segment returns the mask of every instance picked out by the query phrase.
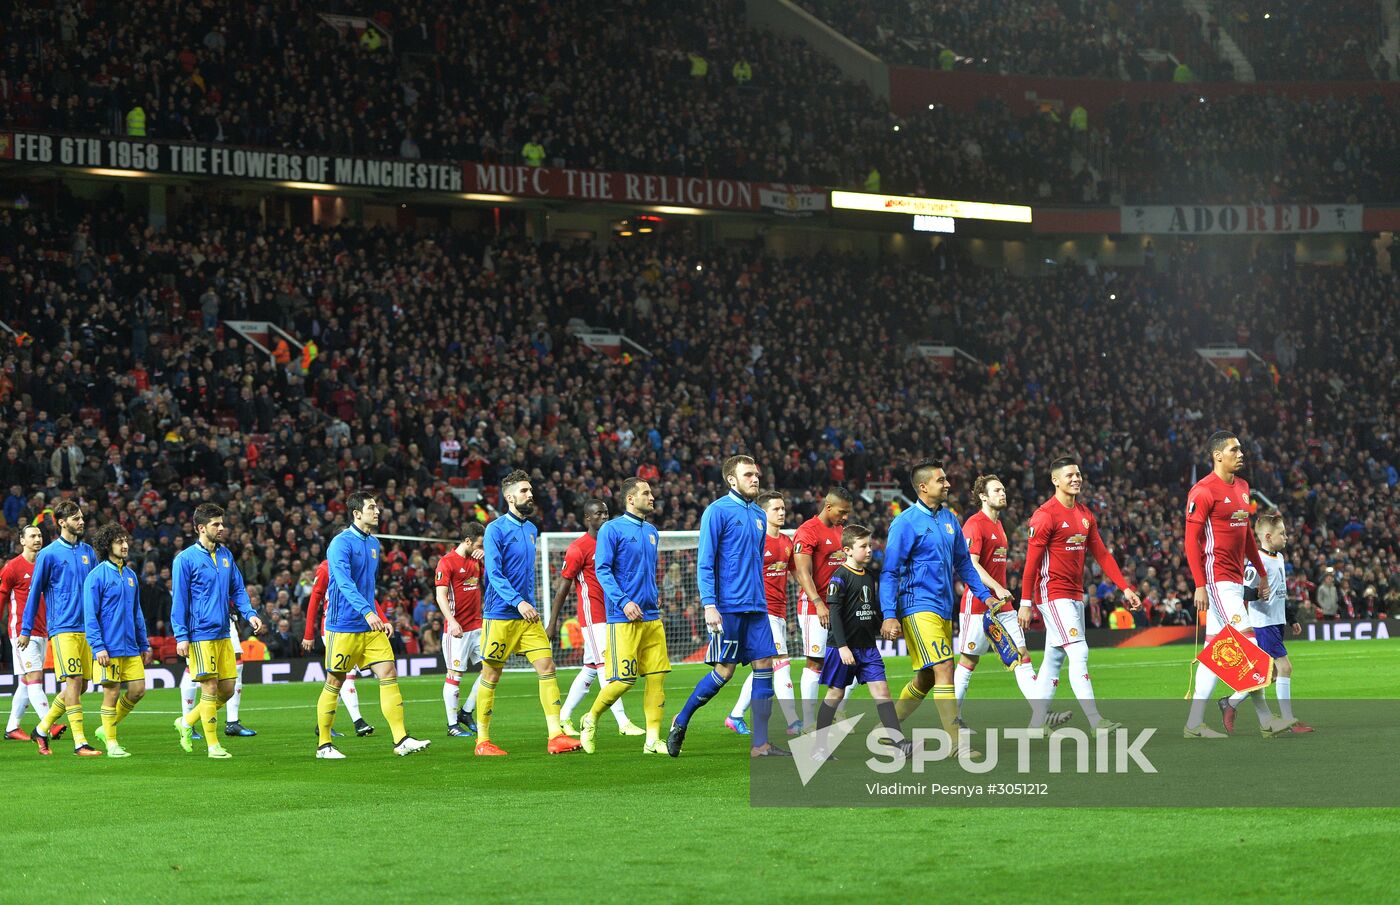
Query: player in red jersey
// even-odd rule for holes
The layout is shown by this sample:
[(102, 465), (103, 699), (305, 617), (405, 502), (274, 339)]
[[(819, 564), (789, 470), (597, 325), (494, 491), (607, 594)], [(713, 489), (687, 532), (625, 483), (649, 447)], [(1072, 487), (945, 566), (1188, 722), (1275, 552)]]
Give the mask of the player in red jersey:
[(460, 704), (460, 680), (473, 664), (481, 664), (482, 593), (481, 582), (482, 573), (481, 554), (485, 529), (480, 522), (471, 521), (464, 530), (465, 537), (458, 545), (440, 557), (435, 569), (435, 599), (444, 619), (442, 650), (446, 671), (443, 692), (449, 737), (470, 737), (476, 734), (474, 712), (480, 673), (464, 707)]
[[(1186, 557), (1195, 583), (1195, 610), (1207, 610), (1206, 645), (1228, 624), (1250, 636), (1254, 635), (1244, 601), (1244, 569), (1246, 560), (1260, 576), (1259, 599), (1268, 599), (1269, 588), (1254, 532), (1250, 528), (1250, 490), (1246, 481), (1238, 475), (1246, 463), (1241, 445), (1234, 433), (1223, 431), (1214, 433), (1208, 441), (1213, 470), (1190, 490), (1186, 509), (1185, 538)], [(1216, 675), (1203, 664), (1197, 663), (1193, 697), (1183, 736), (1190, 738), (1224, 738), (1228, 736), (1204, 725), (1205, 706), (1215, 691)]]
[(1032, 603), (1037, 605), (1047, 626), (1046, 650), (1038, 677), (1031, 728), (1044, 728), (1048, 703), (1052, 700), (1063, 661), (1068, 660), (1071, 667), (1070, 683), (1088, 721), (1100, 734), (1120, 728), (1121, 724), (1102, 718), (1097, 709), (1087, 664), (1088, 652), (1084, 631), (1083, 575), (1086, 548), (1095, 558), (1107, 578), (1120, 588), (1130, 609), (1138, 609), (1143, 604), (1101, 538), (1095, 516), (1089, 508), (1077, 500), (1083, 481), (1076, 459), (1062, 456), (1051, 463), (1050, 473), (1056, 494), (1036, 510), (1029, 523), (1027, 555), (1021, 590), (1023, 610)]
[[(40, 717), (47, 713), (49, 706), (43, 687), (44, 661), (48, 638), (42, 596), (27, 645), (19, 645), (24, 610), (28, 598), (35, 560), (44, 543), (42, 531), (37, 526), (27, 525), (20, 532), (20, 552), (0, 570), (0, 608), (8, 607), (8, 634), (11, 640), (16, 683), (5, 738), (11, 740), (30, 741), (32, 736), (19, 726), (26, 706), (33, 708)], [(56, 739), (64, 727), (57, 727), (50, 737)]]
[[(773, 663), (775, 695), (784, 713), (788, 735), (797, 735), (803, 727), (796, 713), (787, 642), (788, 591), (789, 575), (793, 568), (794, 541), (781, 532), (785, 522), (785, 502), (781, 494), (775, 491), (768, 491), (759, 495), (755, 502), (766, 514), (766, 530), (764, 560), (764, 579), (768, 618), (773, 634), (777, 655)], [(748, 735), (750, 731), (743, 717), (751, 702), (753, 678), (751, 673), (746, 679), (739, 696), (725, 723), (726, 727), (742, 735)]]
[[(962, 527), (972, 562), (986, 586), (1004, 603), (993, 615), (1011, 641), (1020, 657), (1013, 670), (1018, 687), (1027, 701), (1035, 701), (1037, 688), (1035, 672), (1026, 645), (1024, 633), (1031, 621), (1031, 608), (1023, 602), (1018, 613), (1010, 607), (1010, 593), (1006, 590), (1009, 537), (1000, 519), (1007, 505), (1007, 495), (1003, 482), (995, 475), (981, 475), (974, 482), (971, 495), (981, 508), (965, 520)], [(959, 607), (959, 630), (960, 660), (953, 675), (959, 715), (956, 723), (964, 729), (968, 728), (961, 715), (962, 704), (981, 656), (993, 650), (994, 646), (984, 627), (984, 616), (988, 609), (986, 603), (965, 588)], [(1048, 722), (1051, 727), (1060, 725), (1072, 716), (1067, 710), (1050, 715)]]
[(820, 676), (827, 649), (829, 615), (825, 600), (830, 577), (846, 562), (842, 542), (842, 531), (853, 507), (853, 496), (842, 486), (832, 488), (825, 497), (822, 510), (799, 527), (794, 536), (794, 569), (799, 583), (798, 620), (806, 663), (800, 682), (803, 725), (814, 727), (820, 689)]
[[(306, 616), (306, 625), (302, 647), (307, 652), (314, 650), (317, 634), (324, 636), (323, 611), (329, 585), (328, 562), (324, 560), (317, 566)], [(359, 705), (354, 671), (346, 675), (340, 690), (340, 698), (352, 718), (357, 737), (373, 735), (374, 727), (363, 719)], [(343, 735), (332, 728), (332, 735), (339, 738)], [(376, 601), (382, 619), (383, 614)]]
[[(602, 588), (597, 579), (594, 564), (598, 530), (610, 518), (607, 503), (595, 497), (584, 504), (584, 533), (567, 547), (560, 581), (555, 589), (551, 615), (545, 634), (552, 641), (557, 640), (564, 603), (571, 589), (577, 589), (578, 619), (583, 637), (583, 665), (572, 684), (560, 711), (560, 723), (562, 731), (572, 737), (578, 737), (579, 733), (571, 720), (572, 711), (583, 701), (604, 664), (607, 633), (606, 607)], [(618, 724), (620, 734), (628, 736), (645, 735), (645, 729), (635, 725), (626, 714), (620, 697), (610, 709)]]

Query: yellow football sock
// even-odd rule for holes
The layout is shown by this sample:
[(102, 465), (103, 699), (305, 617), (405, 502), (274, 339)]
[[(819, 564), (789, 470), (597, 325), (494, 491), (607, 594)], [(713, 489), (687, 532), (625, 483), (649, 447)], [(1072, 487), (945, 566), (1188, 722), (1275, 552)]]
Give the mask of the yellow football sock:
[(942, 727), (952, 737), (956, 740), (957, 727), (955, 722), (957, 717), (957, 705), (955, 688), (954, 684), (936, 684), (933, 689), (933, 697)]
[(902, 689), (896, 702), (896, 710), (898, 718), (902, 722), (908, 718), (918, 707), (926, 697), (928, 691), (920, 691), (911, 681)]
[(216, 694), (201, 693), (200, 702), (197, 709), (208, 748), (221, 747), (217, 730), (216, 718), (219, 701)]
[(332, 687), (329, 683), (325, 683), (318, 698), (317, 709), (317, 724), (319, 736), (319, 745), (332, 744), (332, 739), (331, 731), (335, 720), (340, 689)]
[(553, 738), (562, 732), (560, 721), (561, 703), (560, 693), (555, 673), (551, 672), (539, 675), (539, 697), (546, 717), (548, 737)]
[(75, 748), (89, 744), (85, 732), (84, 715), (81, 703), (67, 707), (67, 719), (73, 738)]
[(390, 726), (393, 740), (396, 745), (407, 736), (404, 718), (404, 712), (402, 695), (398, 685), (397, 677), (378, 679), (381, 710)]
[(102, 706), (100, 709), (100, 718), (109, 745), (116, 742), (116, 734), (118, 721), (115, 707)]
[(195, 704), (191, 709), (183, 718), (187, 726), (194, 727), (199, 726), (202, 722), (202, 709), (200, 704), (197, 700)]
[(606, 682), (595, 698), (595, 703), (590, 707), (590, 712), (593, 717), (598, 718), (629, 690), (633, 687), (633, 682), (617, 680)]
[(60, 695), (55, 695), (48, 711), (37, 728), (38, 733), (49, 735), (52, 727), (66, 712), (67, 706)]
[(644, 708), (645, 724), (647, 732), (646, 739), (649, 744), (657, 741), (663, 724), (663, 718), (665, 698), (665, 673), (647, 675), (644, 690)]
[(489, 741), (490, 725), (492, 718), (496, 684), (482, 678), (477, 693), (476, 719), (478, 726), (478, 738), (479, 742)]
[(136, 705), (136, 702), (131, 701), (126, 693), (123, 693), (117, 702), (115, 709), (115, 722), (119, 723), (127, 717)]

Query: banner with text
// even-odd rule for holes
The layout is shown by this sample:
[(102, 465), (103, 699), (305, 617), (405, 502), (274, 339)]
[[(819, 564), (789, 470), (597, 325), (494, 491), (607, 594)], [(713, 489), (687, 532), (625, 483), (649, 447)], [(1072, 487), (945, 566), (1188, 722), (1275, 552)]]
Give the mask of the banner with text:
[(745, 211), (759, 210), (763, 190), (777, 187), (729, 179), (636, 174), (577, 169), (477, 163), (463, 164), (465, 192), (516, 198), (534, 198)]
[(495, 164), (356, 157), (312, 152), (170, 142), (151, 139), (77, 136), (35, 132), (0, 132), (0, 161), (77, 168), (99, 176), (149, 175), (270, 181), (292, 188), (327, 191), (358, 188), (682, 207), (714, 210), (767, 211), (789, 216), (807, 216), (827, 209), (827, 193), (819, 187), (712, 178), (636, 174), (575, 169)]
[(1190, 235), (1232, 235), (1360, 232), (1363, 227), (1363, 205), (1302, 205), (1222, 205), (1132, 206), (1120, 208), (1121, 232), (1131, 234)]

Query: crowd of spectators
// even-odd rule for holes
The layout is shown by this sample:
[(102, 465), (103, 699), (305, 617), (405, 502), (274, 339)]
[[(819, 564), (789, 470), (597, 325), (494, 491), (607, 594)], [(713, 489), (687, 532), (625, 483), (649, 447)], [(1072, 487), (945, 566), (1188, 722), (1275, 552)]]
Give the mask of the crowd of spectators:
[(1177, 77), (1177, 63), (1185, 63), (1192, 79), (1205, 78), (1229, 81), (1234, 77), (1229, 65), (1221, 60), (1214, 45), (1203, 37), (1202, 21), (1179, 0), (1140, 0), (1130, 5), (1111, 0), (995, 0), (974, 4), (945, 0), (900, 0), (872, 4), (857, 0), (801, 0), (806, 9), (885, 61), (934, 69), (982, 71), (1001, 74), (1168, 81)]
[(1107, 112), (1104, 123), (1125, 185), (1126, 197), (1134, 203), (1178, 202), (1192, 197), (1239, 203), (1306, 201), (1322, 203), (1351, 203), (1400, 198), (1400, 169), (1391, 164), (1393, 137), (1400, 128), (1400, 106), (1379, 96), (1288, 100), (1271, 94), (1243, 94), (1206, 100), (1187, 94), (1168, 101), (1130, 106), (1121, 102)]
[[(379, 3), (290, 4), (274, 13), (262, 4), (216, 5), (162, 0), (128, 5), (20, 4), (0, 29), (0, 126), (431, 159), (475, 160), (681, 175), (707, 175), (1000, 201), (1104, 203), (1121, 187), (1126, 203), (1299, 200), (1396, 199), (1400, 177), (1387, 163), (1398, 116), (1394, 102), (1357, 98), (1294, 101), (1271, 95), (1201, 101), (1194, 95), (1121, 107), (1077, 124), (1071, 111), (1022, 113), (990, 100), (965, 113), (935, 104), (901, 116), (802, 42), (746, 26), (741, 0), (654, 0), (600, 10), (582, 2), (507, 5), (475, 0), (449, 6), (420, 0)], [(905, 47), (917, 35), (946, 35), (961, 59), (994, 71), (1151, 78), (1137, 49), (1201, 36), (1200, 24), (1174, 0), (1145, 0), (1130, 10), (1109, 0), (1043, 0), (974, 4), (912, 0), (883, 5), (831, 0), (813, 8), (876, 49)], [(1287, 34), (1332, 32), (1308, 27), (1334, 5), (1317, 0), (1279, 16)], [(1350, 27), (1370, 22), (1369, 13), (1337, 19)], [(368, 31), (334, 23), (377, 22)]]
[[(936, 111), (901, 121), (863, 85), (852, 83), (802, 42), (746, 27), (741, 2), (658, 0), (605, 10), (581, 3), (506, 5), (479, 0), (450, 5), (423, 2), (314, 4), (218, 6), (165, 0), (149, 3), (91, 7), (79, 3), (21, 4), (13, 21), (0, 26), (0, 126), (319, 150), (350, 154), (517, 163), (680, 175), (702, 175), (910, 191), (952, 187), (998, 199), (1011, 190), (1026, 198), (1044, 181), (1057, 199), (1076, 200), (1066, 126), (991, 108), (971, 130)], [(368, 47), (353, 28), (336, 30), (320, 12), (366, 13), (385, 23), (394, 41)], [(1036, 159), (1034, 177), (1026, 176), (1022, 160)]]
[[(824, 255), (777, 260), (753, 249), (689, 247), (672, 237), (600, 248), (446, 232), (424, 235), (345, 225), (334, 229), (262, 227), (248, 213), (207, 206), (156, 231), (106, 201), (89, 207), (66, 202), (50, 210), (0, 211), (0, 311), (30, 339), (0, 352), (0, 488), (6, 488), (0, 546), (13, 547), (14, 530), (66, 494), (82, 499), (93, 525), (117, 518), (131, 529), (153, 633), (167, 632), (168, 604), (159, 604), (173, 555), (192, 540), (190, 513), (205, 498), (227, 506), (233, 547), (263, 612), (299, 638), (313, 569), (342, 522), (347, 490), (366, 484), (383, 494), (382, 533), (455, 538), (465, 520), (491, 518), (500, 476), (518, 466), (534, 474), (542, 530), (578, 530), (581, 503), (637, 473), (653, 479), (661, 529), (692, 529), (721, 486), (720, 461), (739, 449), (757, 456), (770, 483), (791, 493), (793, 521), (813, 512), (825, 487), (903, 481), (910, 462), (929, 455), (946, 459), (959, 507), (978, 472), (1000, 473), (1013, 500), (1006, 522), (1018, 525), (1048, 492), (1045, 463), (1068, 450), (1082, 456), (1088, 497), (1128, 573), (1142, 583), (1154, 620), (1173, 619), (1190, 595), (1179, 539), (1185, 491), (1205, 467), (1204, 438), (1226, 424), (1246, 441), (1251, 482), (1290, 518), (1298, 580), (1336, 589), (1335, 611), (1394, 609), (1400, 561), (1395, 279), (1372, 261), (1319, 269), (1266, 260), (1227, 278), (1186, 257), (1132, 272), (1067, 263), (1056, 276), (1024, 281), (950, 257), (930, 265)], [(431, 544), (386, 543), (381, 596), (413, 647), (431, 647)], [(229, 318), (271, 319), (321, 348), (307, 372), (278, 364), (217, 324)], [(1230, 381), (1201, 363), (1192, 346), (1219, 339), (1237, 339), (1277, 363)], [(623, 330), (652, 353), (615, 361), (570, 338), (567, 325), (580, 322)], [(987, 365), (944, 371), (908, 348), (915, 338), (953, 340)], [(673, 632), (702, 631), (678, 561), (667, 570)], [(889, 500), (860, 500), (855, 516), (883, 535), (893, 511)], [(480, 490), (480, 503), (458, 502), (453, 486)]]
[(1295, 0), (1283, 3), (1260, 3), (1243, 0), (1224, 0), (1215, 4), (1225, 25), (1251, 63), (1259, 80), (1354, 80), (1391, 79), (1390, 63), (1375, 52), (1388, 36), (1380, 3), (1394, 4), (1394, 0)]

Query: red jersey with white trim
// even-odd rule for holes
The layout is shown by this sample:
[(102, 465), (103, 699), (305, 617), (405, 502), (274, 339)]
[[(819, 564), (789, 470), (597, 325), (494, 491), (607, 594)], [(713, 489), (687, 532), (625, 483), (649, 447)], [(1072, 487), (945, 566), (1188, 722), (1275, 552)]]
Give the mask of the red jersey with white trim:
[(1092, 553), (1102, 568), (1106, 577), (1120, 588), (1129, 587), (1113, 557), (1102, 540), (1095, 517), (1088, 507), (1077, 501), (1073, 507), (1065, 507), (1055, 496), (1038, 508), (1030, 519), (1027, 557), (1021, 594), (1022, 599), (1041, 604), (1060, 599), (1083, 600), (1084, 563), (1086, 550)]
[(448, 587), (448, 598), (453, 610), (454, 618), (464, 631), (473, 631), (482, 628), (482, 589), (481, 585), (482, 569), (480, 561), (460, 555), (455, 548), (450, 550), (439, 559), (435, 570), (434, 587)]
[(793, 561), (794, 541), (780, 532), (776, 537), (772, 536), (765, 536), (764, 565), (764, 583), (768, 614), (786, 620), (788, 606), (788, 586), (789, 574), (794, 567)]
[[(813, 516), (803, 523), (794, 534), (794, 554), (804, 554), (812, 557), (813, 578), (818, 592), (824, 602), (831, 577), (846, 560), (842, 544), (843, 526), (838, 525), (827, 527), (818, 516)], [(799, 615), (816, 615), (815, 603), (808, 600), (805, 591), (799, 591)]]
[(596, 538), (586, 533), (570, 544), (566, 551), (564, 564), (561, 574), (563, 579), (574, 583), (577, 589), (578, 617), (581, 625), (605, 624), (607, 620), (604, 594), (596, 576), (595, 566)]
[[(962, 529), (967, 542), (969, 554), (977, 557), (982, 568), (1005, 589), (1007, 584), (1008, 542), (1007, 535), (1000, 521), (986, 516), (983, 510), (979, 510), (964, 522)], [(965, 614), (980, 615), (988, 611), (985, 602), (971, 593), (970, 589), (965, 589), (960, 606), (960, 612)]]
[(1244, 479), (1235, 477), (1232, 483), (1228, 483), (1212, 472), (1194, 485), (1188, 496), (1185, 531), (1185, 541), (1188, 563), (1197, 587), (1203, 587), (1221, 582), (1243, 583), (1245, 560), (1251, 561), (1259, 572), (1263, 571), (1255, 537), (1250, 528), (1250, 488)]
[[(0, 571), (0, 607), (8, 607), (8, 635), (12, 640), (21, 636), (23, 614), (28, 598), (35, 565), (21, 554), (14, 557)], [(41, 594), (39, 606), (31, 628), (31, 637), (47, 637), (47, 631), (44, 602)]]

